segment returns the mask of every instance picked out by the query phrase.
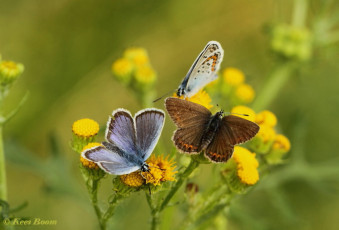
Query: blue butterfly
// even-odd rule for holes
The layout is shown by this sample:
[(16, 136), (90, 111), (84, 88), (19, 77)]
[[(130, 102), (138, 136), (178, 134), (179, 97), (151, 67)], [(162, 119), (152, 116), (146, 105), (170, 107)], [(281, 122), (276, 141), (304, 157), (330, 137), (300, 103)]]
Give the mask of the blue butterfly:
[(219, 42), (215, 41), (209, 41), (203, 50), (199, 55), (192, 65), (187, 74), (178, 88), (177, 92), (177, 96), (191, 97), (194, 95), (207, 84), (217, 79), (218, 75), (217, 74), (224, 56), (224, 52)]
[(149, 158), (155, 147), (161, 134), (164, 123), (165, 116), (163, 111), (153, 108), (141, 110), (132, 119), (130, 112), (124, 109), (118, 109), (113, 112), (107, 123), (106, 133), (105, 134), (106, 142), (102, 142), (103, 146), (99, 146), (91, 148), (82, 152), (82, 157), (97, 164), (101, 169), (110, 174), (119, 175), (128, 174), (135, 171), (140, 170), (144, 172), (149, 170), (149, 166), (145, 161)]

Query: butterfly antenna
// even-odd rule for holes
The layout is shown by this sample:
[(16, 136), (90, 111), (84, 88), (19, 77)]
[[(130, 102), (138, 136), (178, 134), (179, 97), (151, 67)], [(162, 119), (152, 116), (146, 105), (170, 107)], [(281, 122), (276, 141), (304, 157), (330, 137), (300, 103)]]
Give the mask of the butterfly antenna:
[(235, 115), (246, 116), (250, 116), (247, 114), (233, 113), (229, 112), (230, 115)]
[(153, 103), (157, 102), (158, 101), (166, 96), (170, 95), (171, 94), (177, 90), (172, 90), (168, 92), (162, 96), (154, 100)]

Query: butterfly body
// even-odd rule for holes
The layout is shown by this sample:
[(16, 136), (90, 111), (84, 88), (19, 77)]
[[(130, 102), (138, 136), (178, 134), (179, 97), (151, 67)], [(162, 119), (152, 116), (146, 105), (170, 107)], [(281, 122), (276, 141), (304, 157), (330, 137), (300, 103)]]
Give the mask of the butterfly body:
[(174, 133), (172, 139), (176, 147), (183, 153), (194, 154), (204, 151), (206, 157), (213, 162), (225, 162), (233, 155), (234, 145), (242, 143), (247, 141), (254, 137), (259, 130), (259, 126), (252, 122), (236, 116), (231, 115), (227, 116), (223, 116), (223, 111), (217, 112), (216, 114), (212, 115), (210, 111), (201, 105), (188, 101), (177, 98), (167, 98), (165, 101), (166, 108), (170, 116), (178, 128)]
[(221, 111), (219, 112), (218, 112), (210, 118), (210, 120), (202, 136), (199, 149), (206, 149), (206, 148), (213, 140), (220, 126), (223, 115), (223, 112)]
[(212, 81), (216, 80), (218, 76), (217, 72), (223, 59), (224, 52), (219, 42), (215, 41), (210, 41), (199, 55), (190, 68), (188, 72), (182, 82), (179, 86), (177, 92), (178, 97), (182, 96), (186, 97), (190, 97), (196, 94), (199, 90)]
[(129, 112), (129, 111), (122, 109), (116, 109), (112, 114), (107, 123), (107, 127), (105, 135), (106, 141), (102, 142), (102, 146), (98, 146), (84, 151), (81, 155), (86, 159), (94, 162), (102, 169), (108, 173), (118, 175), (128, 174), (135, 171), (140, 170), (144, 172), (149, 170), (149, 166), (146, 162), (154, 149), (159, 138), (164, 124), (164, 112), (157, 109), (147, 109), (139, 111), (133, 118)]

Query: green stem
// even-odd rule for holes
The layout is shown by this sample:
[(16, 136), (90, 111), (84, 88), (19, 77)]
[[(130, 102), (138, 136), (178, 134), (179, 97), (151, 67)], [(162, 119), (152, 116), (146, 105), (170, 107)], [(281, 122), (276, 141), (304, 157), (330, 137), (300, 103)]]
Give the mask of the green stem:
[(160, 211), (162, 211), (167, 205), (171, 199), (172, 198), (183, 183), (193, 171), (193, 170), (199, 166), (199, 162), (196, 161), (191, 158), (191, 162), (190, 163), (183, 173), (179, 176), (179, 178), (176, 182), (174, 186), (172, 187), (170, 192), (169, 192), (160, 206), (159, 212)]
[(296, 67), (295, 63), (291, 63), (287, 62), (279, 66), (272, 72), (263, 88), (253, 104), (253, 108), (255, 111), (259, 111), (263, 109), (268, 107), (271, 102), (275, 99), (279, 92), (283, 87), (289, 79), (291, 76)]
[(201, 223), (206, 221), (211, 218), (215, 217), (218, 213), (218, 212), (222, 210), (222, 207), (224, 207), (229, 203), (233, 196), (227, 186), (228, 185), (220, 185), (219, 183), (219, 186), (214, 188), (210, 191), (208, 193), (208, 197), (204, 199), (205, 201), (200, 205), (190, 212), (188, 214), (183, 224), (182, 224), (180, 229), (184, 230), (189, 229), (194, 225), (199, 226), (197, 223)]
[(160, 212), (156, 207), (152, 198), (151, 194), (148, 193), (148, 191), (145, 191), (146, 199), (151, 210), (151, 230), (157, 230), (159, 229), (159, 225), (160, 221), (159, 220)]
[(296, 27), (304, 27), (305, 25), (305, 23), (308, 5), (308, 0), (296, 0), (293, 2), (295, 2), (293, 14), (292, 19), (292, 25)]
[(220, 204), (216, 205), (213, 209), (206, 213), (202, 215), (195, 221), (194, 226), (199, 226), (203, 224), (205, 222), (215, 217), (230, 204), (231, 198), (231, 196), (228, 197), (230, 198), (223, 200), (225, 201), (220, 202)]
[(114, 215), (115, 209), (118, 203), (118, 202), (123, 196), (116, 194), (112, 201), (111, 200), (110, 205), (104, 214), (103, 214), (101, 218), (100, 225), (102, 230), (106, 229), (107, 221)]
[(98, 221), (99, 219), (100, 229), (105, 229), (105, 227), (101, 225), (101, 216), (102, 214), (100, 209), (98, 205), (97, 198), (97, 193), (99, 184), (99, 180), (93, 180), (92, 183), (91, 188), (91, 192), (90, 192), (92, 204), (96, 214)]
[(16, 114), (24, 104), (28, 98), (29, 94), (29, 92), (26, 92), (26, 93), (19, 103), (15, 109), (14, 109), (5, 117), (3, 122), (5, 122), (3, 123), (7, 122), (16, 115)]
[(0, 200), (8, 201), (7, 200), (7, 187), (6, 176), (5, 159), (3, 143), (3, 134), (2, 136), (3, 127), (1, 123), (0, 125)]

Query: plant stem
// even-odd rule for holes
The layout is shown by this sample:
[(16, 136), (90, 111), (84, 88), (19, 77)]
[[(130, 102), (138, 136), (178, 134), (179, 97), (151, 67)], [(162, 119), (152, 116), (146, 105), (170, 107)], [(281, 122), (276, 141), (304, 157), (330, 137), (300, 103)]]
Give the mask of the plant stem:
[(264, 87), (260, 92), (252, 106), (255, 111), (259, 111), (263, 109), (268, 107), (270, 103), (274, 100), (283, 86), (284, 86), (291, 76), (296, 67), (295, 63), (286, 62), (277, 67), (271, 74)]
[(0, 126), (0, 199), (6, 201), (7, 201), (7, 187), (6, 176), (5, 159), (3, 143), (3, 137), (2, 133), (3, 131), (3, 127), (1, 123)]
[(145, 191), (146, 199), (151, 210), (151, 230), (158, 230), (159, 228), (159, 219), (160, 213), (155, 204), (154, 203), (153, 198), (152, 200), (152, 195)]
[(296, 0), (293, 2), (295, 2), (293, 14), (292, 19), (292, 25), (296, 27), (304, 27), (305, 25), (305, 23), (308, 5), (308, 0)]
[(195, 168), (199, 166), (199, 162), (196, 161), (191, 158), (191, 161), (187, 168), (185, 170), (179, 177), (175, 184), (171, 189), (160, 206), (159, 212), (160, 211), (162, 211), (167, 205), (171, 199), (175, 194), (180, 187), (187, 178), (193, 171)]
[(98, 205), (97, 198), (97, 194), (99, 182), (99, 180), (92, 180), (91, 189), (90, 193), (92, 204), (96, 214), (98, 221), (99, 219), (100, 229), (105, 229), (105, 228), (101, 223), (101, 216), (102, 214), (100, 209)]
[[(180, 228), (180, 229), (185, 230), (194, 227), (194, 225), (199, 226), (197, 222), (202, 223), (206, 221), (211, 218), (215, 217), (218, 213), (218, 212), (222, 210), (222, 207), (224, 207), (229, 203), (233, 196), (231, 192), (228, 188), (227, 185), (220, 185), (215, 187), (208, 192), (208, 197), (204, 198), (204, 202), (200, 205), (196, 207), (190, 212), (188, 214)], [(218, 206), (217, 210), (214, 209)]]
[(102, 230), (105, 230), (106, 228), (107, 222), (114, 214), (114, 212), (119, 200), (122, 198), (123, 198), (123, 196), (116, 194), (112, 201), (111, 200), (110, 205), (106, 211), (102, 216), (100, 222), (100, 226)]

